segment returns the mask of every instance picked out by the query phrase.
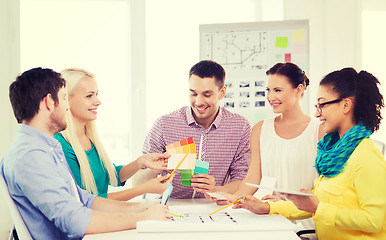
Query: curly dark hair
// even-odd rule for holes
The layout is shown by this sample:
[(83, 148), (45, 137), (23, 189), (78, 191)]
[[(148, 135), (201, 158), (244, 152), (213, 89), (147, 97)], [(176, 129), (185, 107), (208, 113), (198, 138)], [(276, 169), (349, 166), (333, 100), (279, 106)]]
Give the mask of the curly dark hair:
[(340, 98), (354, 97), (354, 122), (357, 123), (361, 122), (369, 129), (373, 131), (378, 131), (380, 123), (382, 119), (381, 110), (384, 106), (384, 100), (382, 95), (379, 90), (380, 83), (377, 78), (367, 71), (361, 71), (358, 73), (354, 68), (344, 68), (340, 70), (332, 72), (325, 76), (320, 82), (320, 86), (330, 86), (334, 92), (338, 94)]

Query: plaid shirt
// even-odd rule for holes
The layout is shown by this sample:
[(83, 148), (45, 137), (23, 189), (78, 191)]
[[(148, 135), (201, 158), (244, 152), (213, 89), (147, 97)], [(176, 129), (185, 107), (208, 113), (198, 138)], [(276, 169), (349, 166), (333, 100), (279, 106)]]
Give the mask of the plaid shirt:
[[(190, 107), (186, 106), (169, 114), (157, 119), (145, 140), (143, 147), (143, 154), (158, 152), (161, 153), (166, 152), (166, 145), (170, 144), (189, 137), (193, 137), (193, 140), (196, 144), (197, 155), (200, 155), (200, 149), (202, 149), (201, 160), (209, 163), (209, 174), (215, 178), (216, 185), (222, 185), (232, 181), (244, 179), (248, 170), (250, 155), (250, 140), (251, 128), (247, 120), (239, 114), (232, 113), (224, 108), (222, 106), (216, 118), (207, 130), (195, 121)], [(179, 170), (177, 171), (173, 180), (173, 191), (171, 195), (172, 198), (192, 198), (193, 190), (191, 186), (182, 186)], [(204, 194), (197, 192), (194, 198), (203, 198)], [(202, 136), (202, 146), (199, 144)]]

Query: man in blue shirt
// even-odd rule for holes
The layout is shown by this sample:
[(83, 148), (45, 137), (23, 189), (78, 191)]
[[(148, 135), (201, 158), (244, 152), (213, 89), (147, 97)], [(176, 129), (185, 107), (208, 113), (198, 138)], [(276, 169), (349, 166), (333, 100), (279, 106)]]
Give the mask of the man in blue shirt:
[(53, 138), (54, 134), (66, 128), (65, 113), (68, 109), (65, 90), (65, 82), (59, 74), (50, 69), (35, 68), (25, 72), (16, 79), (11, 85), (9, 94), (15, 117), (19, 124), (17, 134), (9, 150), (0, 163), (0, 172), (7, 184), (10, 193), (31, 235), (35, 239), (81, 239), (84, 234), (114, 231), (135, 228), (137, 221), (152, 219), (165, 220), (170, 217), (167, 208), (158, 203), (148, 204), (139, 204), (115, 201), (94, 196), (79, 188), (75, 183), (64, 156), (60, 143)]

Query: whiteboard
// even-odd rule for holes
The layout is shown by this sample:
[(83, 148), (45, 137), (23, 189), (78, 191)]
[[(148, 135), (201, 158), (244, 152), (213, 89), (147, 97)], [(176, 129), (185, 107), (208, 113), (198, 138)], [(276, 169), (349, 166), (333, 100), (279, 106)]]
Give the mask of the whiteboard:
[[(266, 86), (267, 80), (266, 71), (278, 62), (292, 62), (298, 65), (309, 76), (309, 20), (294, 20), (292, 21), (258, 22), (241, 23), (219, 24), (206, 24), (200, 25), (200, 60), (208, 59), (213, 60), (222, 65), (226, 72), (225, 84), (227, 88), (227, 92), (221, 104), (229, 110), (240, 114), (247, 118), (252, 126), (259, 121), (274, 116), (273, 112), (266, 99)], [(305, 113), (309, 114), (309, 90), (306, 90), (302, 102), (302, 106)]]

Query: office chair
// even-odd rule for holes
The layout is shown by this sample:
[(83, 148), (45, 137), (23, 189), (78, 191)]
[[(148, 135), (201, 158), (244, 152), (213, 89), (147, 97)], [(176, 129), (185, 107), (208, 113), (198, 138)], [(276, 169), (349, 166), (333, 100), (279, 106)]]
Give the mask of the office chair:
[(385, 143), (381, 142), (382, 141), (372, 139), (378, 146), (380, 149), (383, 155), (385, 156), (385, 154), (386, 148)]
[(316, 239), (315, 230), (316, 229), (308, 229), (306, 230), (301, 230), (296, 232), (297, 236), (298, 236), (302, 239)]
[(0, 175), (0, 190), (5, 198), (9, 209), (11, 214), (12, 219), (14, 224), (14, 229), (16, 229), (17, 235), (17, 237), (15, 237), (14, 230), (12, 235), (14, 236), (14, 239), (27, 240), (32, 240), (32, 238), (20, 214), (13, 200), (10, 195), (6, 184), (4, 179), (2, 175)]

